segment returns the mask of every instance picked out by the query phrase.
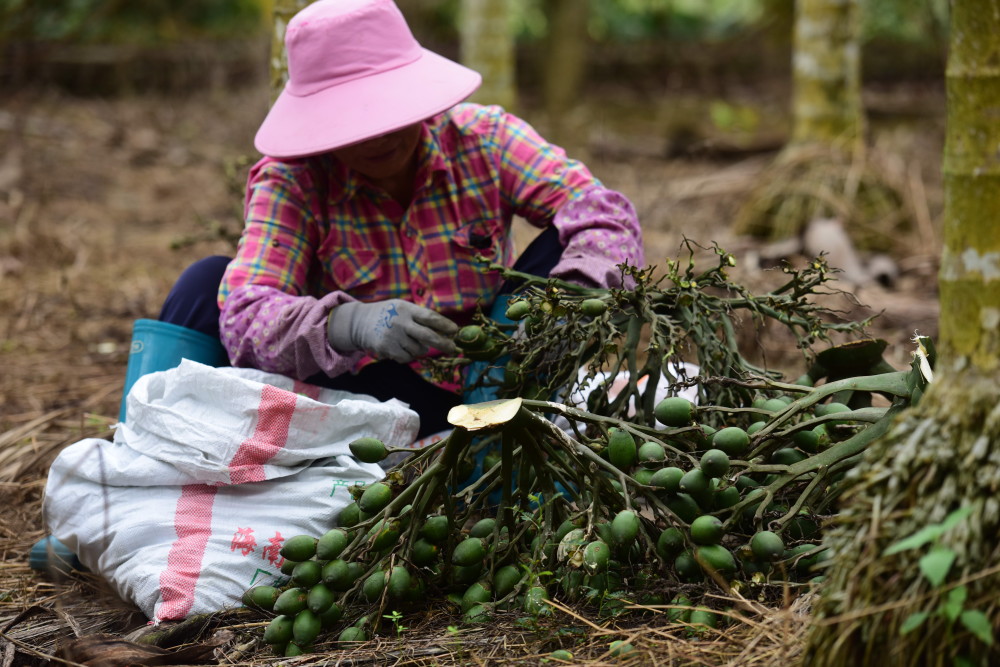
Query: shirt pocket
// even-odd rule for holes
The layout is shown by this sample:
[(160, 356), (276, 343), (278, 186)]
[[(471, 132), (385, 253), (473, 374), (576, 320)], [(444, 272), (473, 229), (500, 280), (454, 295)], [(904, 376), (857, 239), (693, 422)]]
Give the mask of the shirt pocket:
[(364, 249), (343, 249), (330, 256), (330, 272), (335, 283), (335, 288), (362, 300), (366, 297), (374, 296), (378, 289), (382, 265), (379, 254), (372, 250)]
[(475, 263), (477, 254), (482, 256), (490, 261), (496, 262), (504, 260), (507, 237), (507, 231), (504, 225), (494, 220), (479, 220), (477, 221), (469, 222), (457, 228), (453, 234), (451, 239), (458, 257), (466, 258)]
[(456, 262), (456, 297), (462, 302), (459, 308), (470, 308), (480, 301), (491, 302), (501, 281), (499, 272), (489, 271), (484, 261), (507, 266), (509, 262), (509, 235), (506, 227), (501, 221), (483, 219), (467, 223), (457, 228), (450, 239)]

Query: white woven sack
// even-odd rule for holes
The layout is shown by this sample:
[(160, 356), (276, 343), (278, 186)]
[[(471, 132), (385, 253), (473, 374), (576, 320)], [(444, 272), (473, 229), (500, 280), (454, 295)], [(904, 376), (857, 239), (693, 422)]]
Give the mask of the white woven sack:
[(123, 599), (133, 602), (155, 623), (239, 605), (242, 593), (253, 584), (281, 582), (279, 550), (284, 540), (296, 534), (320, 535), (333, 526), (338, 512), (352, 500), (347, 487), (379, 480), (384, 473), (378, 465), (361, 463), (350, 455), (348, 443), (362, 436), (378, 437), (390, 446), (408, 446), (415, 438), (419, 417), (399, 401), (380, 402), (370, 397), (301, 384), (285, 377), (246, 369), (214, 368), (185, 360), (178, 368), (141, 377), (127, 396), (127, 423), (118, 425), (113, 442), (90, 437), (65, 448), (53, 462), (47, 483), (44, 510), (50, 533), (73, 550), (88, 569), (103, 576)]

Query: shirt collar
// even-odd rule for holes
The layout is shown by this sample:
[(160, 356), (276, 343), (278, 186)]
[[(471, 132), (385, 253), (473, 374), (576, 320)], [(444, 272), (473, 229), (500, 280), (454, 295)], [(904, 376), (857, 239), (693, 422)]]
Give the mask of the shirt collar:
[(323, 159), (331, 174), (331, 181), (333, 185), (331, 189), (331, 203), (337, 205), (342, 204), (353, 198), (362, 186), (360, 175), (349, 169), (330, 155), (324, 155)]
[(419, 163), (416, 177), (417, 191), (431, 186), (435, 173), (451, 174), (450, 161), (441, 144), (439, 131), (442, 115), (439, 115), (422, 123), (421, 141), (418, 146), (419, 156)]

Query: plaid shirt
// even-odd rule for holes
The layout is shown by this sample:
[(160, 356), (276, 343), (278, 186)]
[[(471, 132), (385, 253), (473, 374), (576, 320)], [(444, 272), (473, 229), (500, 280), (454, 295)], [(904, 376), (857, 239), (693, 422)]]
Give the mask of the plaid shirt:
[(265, 157), (251, 169), (246, 200), (246, 225), (234, 260), (229, 264), (219, 293), (221, 338), (234, 365), (254, 367), (303, 379), (321, 371), (333, 377), (372, 361), (362, 353), (340, 354), (327, 344), (326, 321), (330, 309), (349, 300), (369, 302), (399, 297), (435, 310), (464, 325), (479, 306), (486, 308), (495, 299), (501, 280), (495, 272), (484, 272), (474, 257), (479, 254), (509, 267), (514, 261), (510, 225), (514, 214), (541, 228), (554, 223), (565, 251), (551, 275), (606, 285), (618, 276), (617, 263), (643, 264), (641, 233), (633, 207), (625, 197), (602, 186), (584, 166), (541, 138), (528, 124), (496, 107), (461, 104), (423, 123), (413, 201), (407, 209), (329, 156), (279, 161)]

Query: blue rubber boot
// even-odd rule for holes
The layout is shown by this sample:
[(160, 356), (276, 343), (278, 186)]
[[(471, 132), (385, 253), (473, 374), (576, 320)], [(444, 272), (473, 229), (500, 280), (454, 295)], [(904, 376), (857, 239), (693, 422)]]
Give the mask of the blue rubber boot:
[(84, 570), (77, 556), (64, 544), (52, 536), (48, 536), (33, 544), (29, 554), (29, 566), (34, 570), (53, 574), (58, 572), (64, 575), (74, 570), (80, 571)]
[(148, 319), (135, 320), (119, 416), (119, 421), (126, 421), (126, 400), (129, 390), (140, 377), (153, 372), (171, 369), (179, 365), (182, 359), (188, 359), (212, 366), (225, 366), (229, 364), (227, 353), (219, 340), (196, 330), (163, 321)]

